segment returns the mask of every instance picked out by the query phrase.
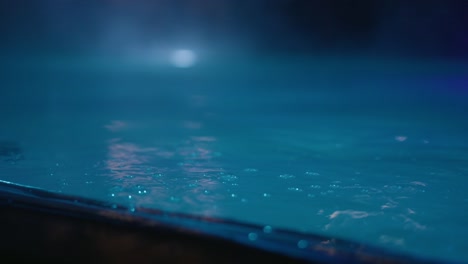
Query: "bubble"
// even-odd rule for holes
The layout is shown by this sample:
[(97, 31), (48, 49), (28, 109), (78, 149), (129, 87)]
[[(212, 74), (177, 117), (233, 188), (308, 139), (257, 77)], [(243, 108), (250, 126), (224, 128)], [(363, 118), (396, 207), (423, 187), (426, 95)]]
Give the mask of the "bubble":
[(315, 176), (319, 176), (320, 174), (316, 172), (308, 171), (306, 171), (305, 174), (308, 175)]
[(309, 243), (307, 242), (309, 241), (303, 240), (299, 240), (297, 244), (298, 248), (303, 249), (307, 247)]
[(128, 199), (132, 199), (132, 195), (128, 195)]
[(144, 190), (138, 190), (138, 194), (139, 194), (143, 195), (148, 193), (148, 191)]
[(233, 198), (236, 198), (238, 196), (235, 194), (231, 194), (232, 199)]
[(252, 232), (248, 234), (248, 239), (252, 241), (254, 241), (258, 239), (258, 235), (256, 233)]
[(263, 197), (267, 198), (271, 197), (271, 194), (267, 193), (263, 193)]
[(302, 192), (303, 190), (297, 187), (289, 187), (288, 190), (291, 191), (298, 192)]
[(271, 233), (273, 230), (271, 226), (268, 225), (264, 227), (263, 230), (264, 233)]
[(254, 168), (247, 168), (243, 170), (246, 172), (257, 172), (258, 170)]

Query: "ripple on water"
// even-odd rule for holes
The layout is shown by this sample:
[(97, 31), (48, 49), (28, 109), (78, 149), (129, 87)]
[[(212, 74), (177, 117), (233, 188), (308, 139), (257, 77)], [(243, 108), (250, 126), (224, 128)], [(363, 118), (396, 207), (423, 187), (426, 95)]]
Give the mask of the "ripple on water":
[(288, 191), (297, 192), (301, 192), (304, 191), (300, 188), (296, 187), (290, 187), (289, 186)]
[(236, 175), (230, 174), (225, 174), (227, 175), (223, 175), (219, 177), (219, 179), (226, 182), (230, 182), (238, 180), (238, 177)]
[(291, 174), (283, 174), (279, 175), (279, 178), (284, 179), (291, 179), (295, 178), (295, 176)]

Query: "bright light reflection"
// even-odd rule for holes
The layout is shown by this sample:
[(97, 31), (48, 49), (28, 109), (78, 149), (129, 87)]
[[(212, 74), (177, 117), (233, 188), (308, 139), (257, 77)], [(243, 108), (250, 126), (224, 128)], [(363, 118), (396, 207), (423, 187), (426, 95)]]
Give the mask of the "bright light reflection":
[(196, 55), (193, 51), (185, 49), (180, 49), (182, 50), (177, 50), (173, 51), (170, 55), (170, 63), (174, 66), (180, 68), (188, 68), (193, 66), (196, 62)]

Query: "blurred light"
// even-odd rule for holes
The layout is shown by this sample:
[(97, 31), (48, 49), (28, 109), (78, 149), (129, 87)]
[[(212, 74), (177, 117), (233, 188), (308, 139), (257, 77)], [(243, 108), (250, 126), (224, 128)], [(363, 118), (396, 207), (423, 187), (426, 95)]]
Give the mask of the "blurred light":
[(196, 56), (194, 52), (190, 50), (182, 49), (181, 50), (177, 50), (171, 53), (170, 60), (171, 64), (176, 67), (181, 68), (186, 68), (191, 67), (195, 64), (196, 60)]

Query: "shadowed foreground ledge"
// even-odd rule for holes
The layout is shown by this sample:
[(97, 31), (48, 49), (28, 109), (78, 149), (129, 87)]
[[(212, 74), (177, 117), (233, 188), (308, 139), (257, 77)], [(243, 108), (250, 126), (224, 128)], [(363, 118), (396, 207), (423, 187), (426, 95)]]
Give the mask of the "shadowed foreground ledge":
[(243, 263), (424, 263), (428, 261), (409, 257), (393, 255), (382, 250), (347, 241), (274, 229), (265, 233), (260, 226), (244, 224), (226, 220), (170, 213), (151, 209), (139, 208), (132, 212), (122, 206), (111, 205), (96, 201), (67, 196), (25, 186), (0, 181), (0, 240), (1, 262), (75, 263)]

